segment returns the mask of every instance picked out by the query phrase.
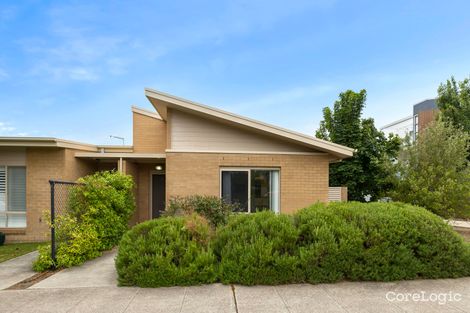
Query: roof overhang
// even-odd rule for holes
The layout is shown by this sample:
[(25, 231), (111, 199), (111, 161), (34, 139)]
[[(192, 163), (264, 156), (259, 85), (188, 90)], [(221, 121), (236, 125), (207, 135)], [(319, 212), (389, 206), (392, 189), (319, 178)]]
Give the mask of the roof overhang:
[(187, 112), (211, 119), (219, 120), (237, 127), (245, 128), (283, 139), (289, 141), (305, 146), (310, 147), (315, 150), (329, 153), (339, 159), (347, 158), (352, 156), (355, 150), (351, 148), (333, 143), (310, 136), (248, 118), (201, 104), (148, 88), (145, 88), (145, 94), (163, 120), (167, 120), (168, 113), (168, 109), (174, 109)]
[(97, 146), (94, 145), (77, 142), (55, 138), (49, 137), (0, 137), (0, 147), (39, 147), (62, 148), (66, 148), (94, 152), (98, 151)]
[(121, 159), (145, 163), (146, 162), (155, 162), (160, 161), (166, 158), (166, 154), (141, 153), (107, 153), (99, 152), (95, 153), (89, 152), (77, 152), (74, 157), (86, 159), (101, 160), (117, 160)]

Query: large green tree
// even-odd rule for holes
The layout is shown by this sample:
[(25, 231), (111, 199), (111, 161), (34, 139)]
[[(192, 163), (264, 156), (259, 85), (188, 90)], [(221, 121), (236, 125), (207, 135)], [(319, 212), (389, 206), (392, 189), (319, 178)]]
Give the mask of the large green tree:
[(445, 84), (441, 84), (438, 89), (437, 105), (442, 115), (442, 117), (445, 121), (450, 122), (456, 126), (460, 127), (469, 134), (470, 132), (470, 79), (464, 79), (463, 81), (457, 82), (453, 76), (451, 79), (447, 80)]
[(468, 158), (470, 134), (441, 118), (426, 128), (415, 142), (409, 142), (403, 146), (397, 164), (398, 171), (396, 188), (391, 193), (391, 197), (396, 200), (422, 206), (437, 214), (446, 217), (470, 217), (470, 170)]
[(401, 142), (399, 138), (392, 135), (388, 137), (376, 128), (372, 118), (363, 119), (362, 115), (366, 99), (366, 91), (362, 90), (358, 93), (351, 90), (339, 94), (339, 98), (334, 104), (333, 109), (326, 107), (323, 111), (324, 118), (316, 133), (316, 137), (356, 149), (353, 157), (330, 165), (330, 186), (347, 186), (349, 200), (364, 201), (366, 196), (370, 195), (372, 201), (383, 195), (393, 186), (390, 178), (392, 168), (391, 163), (397, 156)]

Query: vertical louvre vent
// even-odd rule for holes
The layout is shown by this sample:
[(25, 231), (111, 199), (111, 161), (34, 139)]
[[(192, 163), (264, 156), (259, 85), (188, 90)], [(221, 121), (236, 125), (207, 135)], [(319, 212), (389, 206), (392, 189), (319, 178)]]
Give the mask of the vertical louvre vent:
[(2, 166), (0, 166), (0, 212), (5, 211), (6, 211), (6, 167)]

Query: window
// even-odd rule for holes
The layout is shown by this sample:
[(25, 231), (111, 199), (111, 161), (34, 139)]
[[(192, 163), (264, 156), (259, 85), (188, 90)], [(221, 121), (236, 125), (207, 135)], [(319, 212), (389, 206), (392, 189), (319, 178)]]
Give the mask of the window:
[(0, 228), (19, 228), (26, 227), (26, 171), (25, 167), (13, 166), (0, 166)]
[(413, 127), (414, 134), (413, 138), (414, 140), (418, 137), (419, 127), (419, 123), (418, 114), (417, 114), (415, 115), (414, 116), (414, 129)]
[(254, 212), (264, 210), (271, 210), (277, 213), (280, 213), (279, 200), (279, 169), (221, 169), (221, 196), (227, 203), (238, 204), (242, 212)]

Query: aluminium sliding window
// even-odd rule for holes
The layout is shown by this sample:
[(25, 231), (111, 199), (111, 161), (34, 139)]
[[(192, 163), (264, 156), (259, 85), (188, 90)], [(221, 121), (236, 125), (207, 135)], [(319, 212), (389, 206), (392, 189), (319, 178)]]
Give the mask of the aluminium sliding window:
[(221, 168), (221, 198), (228, 203), (237, 204), (240, 212), (255, 212), (265, 210), (270, 210), (277, 213), (280, 213), (279, 188), (280, 188), (279, 169), (247, 168), (237, 168), (233, 169), (225, 168)]
[(26, 227), (26, 168), (21, 166), (0, 166), (0, 228), (22, 228)]

